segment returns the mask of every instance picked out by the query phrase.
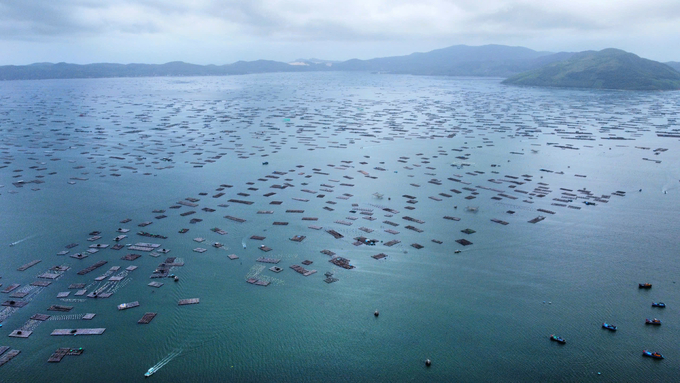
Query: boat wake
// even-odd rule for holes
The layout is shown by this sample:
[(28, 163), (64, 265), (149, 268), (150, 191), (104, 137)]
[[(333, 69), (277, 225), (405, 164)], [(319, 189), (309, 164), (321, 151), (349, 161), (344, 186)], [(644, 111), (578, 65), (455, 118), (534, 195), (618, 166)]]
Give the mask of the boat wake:
[(22, 242), (32, 238), (36, 236), (34, 235), (32, 235), (25, 238), (11, 243), (9, 246), (12, 247)]
[(246, 248), (246, 243), (245, 236), (242, 240), (242, 245), (245, 250)]
[(157, 364), (153, 366), (145, 373), (145, 377), (151, 376), (153, 374), (167, 364), (176, 357), (178, 356), (182, 353), (183, 349), (184, 348), (180, 348), (180, 349), (173, 350), (171, 353), (164, 358), (160, 360)]

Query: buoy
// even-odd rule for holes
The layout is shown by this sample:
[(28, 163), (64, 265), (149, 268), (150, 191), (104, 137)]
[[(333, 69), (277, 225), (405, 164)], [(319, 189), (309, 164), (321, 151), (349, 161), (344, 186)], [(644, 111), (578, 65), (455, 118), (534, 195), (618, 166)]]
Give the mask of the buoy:
[(432, 366), (431, 365), (431, 361), (430, 359), (426, 359), (425, 361), (425, 365), (428, 367)]
[(374, 315), (376, 317), (380, 316), (379, 315), (379, 311), (377, 310), (375, 310)]

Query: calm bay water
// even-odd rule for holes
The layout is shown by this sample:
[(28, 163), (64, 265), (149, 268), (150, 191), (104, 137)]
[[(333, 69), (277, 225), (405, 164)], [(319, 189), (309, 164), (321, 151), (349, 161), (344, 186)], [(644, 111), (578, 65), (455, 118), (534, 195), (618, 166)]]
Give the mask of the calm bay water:
[[(502, 86), (497, 79), (328, 74), (277, 74), (208, 78), (155, 78), (3, 82), (0, 89), (1, 213), (0, 290), (16, 282), (33, 294), (29, 304), (4, 318), (0, 343), (22, 352), (0, 369), (0, 381), (141, 381), (148, 368), (168, 360), (150, 379), (165, 381), (246, 381), (250, 382), (351, 381), (669, 381), (678, 375), (680, 328), (677, 246), (679, 198), (678, 138), (658, 137), (657, 132), (674, 133), (680, 94), (515, 88)], [(124, 243), (155, 242), (172, 251), (155, 259), (147, 254), (132, 262), (119, 259), (132, 251), (104, 249), (80, 261), (68, 256), (94, 243), (112, 244), (118, 227), (131, 229)], [(79, 299), (68, 285), (80, 282), (95, 290), (94, 279), (112, 266), (137, 266), (107, 299)], [(158, 288), (148, 287), (150, 273), (168, 256), (184, 258), (185, 266), (172, 269), (181, 279)], [(71, 268), (46, 288), (30, 288), (36, 277), (57, 264)], [(50, 337), (54, 329), (105, 327), (103, 336)], [(83, 355), (48, 364), (46, 360), (58, 347), (84, 347)], [(69, 314), (97, 313), (94, 320), (68, 319), (46, 309), (55, 304), (75, 306)], [(355, 269), (346, 270), (330, 264), (324, 248), (350, 260)], [(280, 259), (281, 274), (266, 270), (272, 265), (255, 262), (260, 255)], [(288, 268), (305, 260), (318, 273), (305, 277)], [(363, 235), (383, 241), (375, 246), (354, 246), (352, 238)], [(641, 357), (643, 348), (661, 352), (667, 357), (662, 362)], [(76, 272), (102, 259), (109, 263), (82, 277)], [(29, 339), (7, 337), (14, 329), (33, 328)], [(169, 208), (188, 197), (200, 199), (197, 207)], [(45, 323), (28, 323), (34, 313), (56, 314)], [(135, 323), (146, 311), (159, 314), (148, 326)], [(271, 281), (266, 288), (244, 282), (251, 275)], [(345, 236), (338, 240), (309, 224), (335, 229)], [(139, 229), (169, 237), (161, 241), (136, 235)], [(140, 301), (140, 307), (118, 312), (118, 303)], [(177, 306), (178, 299), (200, 297), (199, 305)], [(55, 255), (71, 242), (80, 244), (65, 256)], [(547, 340), (554, 333), (568, 339), (565, 346)], [(645, 326), (644, 318), (661, 318), (660, 327)], [(365, 220), (357, 209), (372, 209), (374, 221)], [(600, 328), (604, 321), (618, 325), (616, 334)], [(102, 231), (101, 241), (87, 242), (93, 230)], [(15, 270), (34, 259), (42, 262), (24, 271)], [(338, 282), (324, 283), (326, 271), (332, 271)], [(652, 309), (652, 301), (665, 301), (667, 309)], [(652, 290), (639, 290), (637, 283), (653, 282)], [(224, 219), (224, 215), (245, 218), (244, 224)], [(209, 230), (215, 226), (228, 231), (223, 237)], [(228, 199), (252, 200), (252, 205), (235, 204)], [(454, 242), (462, 237), (474, 243), (467, 247)], [(547, 218), (536, 224), (526, 222), (540, 214)], [(262, 243), (274, 249), (266, 254), (256, 248)], [(301, 243), (289, 241), (295, 234), (307, 236)], [(58, 292), (72, 291), (66, 300), (57, 299)], [(402, 242), (389, 248), (383, 244), (394, 238)], [(226, 245), (222, 250), (209, 246), (216, 240)], [(422, 220), (422, 224), (403, 220), (404, 215)], [(370, 257), (380, 252), (388, 255), (381, 261)], [(201, 254), (191, 251), (198, 246), (209, 250)], [(424, 232), (405, 229), (411, 224)]]

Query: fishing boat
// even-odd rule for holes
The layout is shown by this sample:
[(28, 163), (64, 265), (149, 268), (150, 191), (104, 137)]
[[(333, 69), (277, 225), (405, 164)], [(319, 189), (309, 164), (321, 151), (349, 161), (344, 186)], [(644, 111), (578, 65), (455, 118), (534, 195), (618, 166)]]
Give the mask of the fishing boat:
[(610, 324), (609, 324), (605, 322), (605, 323), (602, 324), (602, 327), (611, 331), (615, 331), (617, 330), (617, 326)]
[(566, 342), (567, 341), (563, 338), (559, 336), (553, 334), (550, 336), (550, 340), (553, 341), (555, 341), (561, 344), (565, 344)]
[(661, 354), (657, 352), (652, 352), (645, 350), (643, 350), (643, 356), (649, 357), (657, 359), (664, 359), (664, 356)]
[(652, 287), (652, 284), (650, 283), (639, 283), (639, 288), (643, 288), (648, 289)]
[(156, 372), (156, 369), (153, 367), (152, 367), (143, 375), (146, 377), (148, 377), (152, 375)]
[(661, 302), (653, 302), (652, 304), (652, 308), (653, 307), (665, 308), (666, 307), (665, 303)]
[(647, 318), (646, 320), (645, 318), (645, 322), (646, 324), (655, 325), (661, 325), (661, 321), (659, 319), (655, 318), (651, 319), (651, 320)]

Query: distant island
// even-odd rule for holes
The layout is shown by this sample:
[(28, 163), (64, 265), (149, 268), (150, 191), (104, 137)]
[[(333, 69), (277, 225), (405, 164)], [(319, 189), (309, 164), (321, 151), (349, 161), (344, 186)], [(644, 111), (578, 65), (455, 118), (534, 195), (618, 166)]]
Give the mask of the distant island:
[(592, 88), (599, 89), (652, 90), (680, 90), (680, 73), (668, 65), (642, 58), (634, 54), (612, 48), (599, 51), (588, 51), (575, 54), (567, 60), (552, 63), (537, 69), (515, 75), (503, 81), (504, 84), (555, 87)]
[(497, 45), (473, 46), (458, 45), (423, 53), (363, 60), (354, 59), (341, 62), (317, 59), (298, 59), (290, 63), (267, 60), (244, 61), (223, 65), (199, 65), (182, 62), (172, 62), (164, 64), (124, 64), (100, 63), (83, 65), (64, 63), (40, 63), (18, 66), (12, 65), (0, 66), (0, 80), (72, 79), (78, 78), (155, 77), (180, 76), (216, 76), (282, 72), (360, 71), (385, 74), (493, 77), (508, 78), (502, 83), (516, 85), (644, 90), (667, 90), (680, 89), (680, 63), (672, 62), (667, 65), (638, 57), (634, 54), (615, 49), (608, 49), (598, 52), (589, 51), (578, 53), (564, 52), (556, 53), (535, 51), (528, 48)]

